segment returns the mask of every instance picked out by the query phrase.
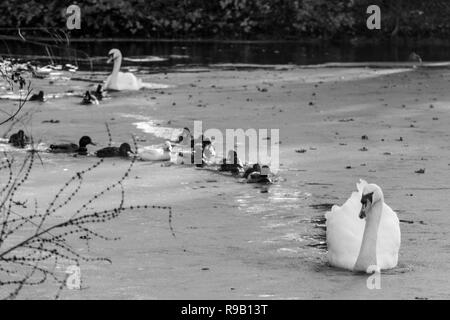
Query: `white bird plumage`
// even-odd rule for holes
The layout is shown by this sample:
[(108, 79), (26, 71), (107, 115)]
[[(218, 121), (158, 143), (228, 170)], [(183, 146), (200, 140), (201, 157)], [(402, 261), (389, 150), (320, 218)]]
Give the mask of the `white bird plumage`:
[(142, 82), (142, 80), (136, 77), (133, 73), (129, 72), (120, 72), (122, 61), (122, 53), (117, 49), (111, 49), (108, 54), (109, 59), (108, 59), (107, 63), (114, 62), (112, 74), (107, 77), (104, 88), (107, 90), (113, 90), (118, 91), (129, 90), (134, 91), (142, 89), (140, 88), (155, 89), (161, 89), (168, 88), (168, 85), (160, 84), (148, 83)]
[[(331, 211), (326, 213), (326, 225), (327, 229), (326, 233), (328, 250), (327, 256), (329, 262), (332, 266), (349, 270), (354, 270), (356, 262), (360, 253), (367, 219), (362, 219), (358, 216), (362, 207), (361, 200), (364, 190), (370, 186), (377, 187), (382, 195), (381, 189), (377, 185), (369, 185), (365, 180), (361, 180), (357, 185), (358, 191), (352, 193), (351, 197), (341, 206), (336, 205), (332, 207)], [(401, 239), (399, 220), (396, 213), (384, 202), (384, 197), (381, 195), (382, 201), (381, 217), (379, 221), (376, 244), (376, 258), (378, 269), (391, 269), (397, 266), (399, 252)]]
[(126, 90), (139, 90), (142, 86), (140, 79), (137, 79), (135, 75), (129, 72), (125, 73), (120, 71), (122, 60), (122, 55), (119, 49), (111, 49), (108, 54), (109, 58), (107, 62), (109, 63), (113, 61), (114, 65), (112, 74), (106, 79), (105, 89), (110, 90), (119, 90), (117, 91)]
[(171, 155), (172, 147), (170, 143), (171, 142), (165, 142), (163, 146), (153, 146), (143, 147), (138, 149), (138, 159), (139, 159), (143, 161), (170, 161), (171, 159)]

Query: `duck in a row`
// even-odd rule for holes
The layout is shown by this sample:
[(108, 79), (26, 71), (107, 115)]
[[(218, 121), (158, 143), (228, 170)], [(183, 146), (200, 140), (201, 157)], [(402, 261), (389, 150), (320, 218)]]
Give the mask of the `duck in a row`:
[[(258, 164), (256, 164), (258, 168), (252, 172), (246, 177), (244, 175), (244, 179), (245, 177), (248, 183), (272, 184), (271, 173), (269, 166), (265, 165), (262, 166), (262, 167)], [(254, 170), (254, 165), (253, 168)]]
[(273, 183), (271, 177), (272, 174), (270, 170), (269, 166), (265, 165), (262, 166), (258, 163), (248, 167), (246, 169), (242, 162), (239, 158), (237, 152), (234, 150), (230, 150), (228, 154), (228, 158), (222, 160), (222, 163), (219, 168), (219, 171), (224, 172), (231, 172), (235, 176), (240, 176), (245, 179), (249, 183), (256, 183), (269, 184)]
[(250, 167), (246, 170), (243, 176), (243, 178), (247, 180), (248, 183), (259, 183), (270, 184), (272, 183), (272, 179), (270, 178), (271, 172), (269, 166), (265, 165), (262, 166), (258, 163)]
[(117, 157), (128, 158), (131, 154), (135, 154), (132, 152), (131, 147), (128, 143), (123, 143), (119, 146), (121, 147), (116, 147), (112, 146), (101, 149), (95, 152), (95, 155), (100, 158), (104, 158)]
[(155, 146), (143, 147), (138, 149), (138, 158), (143, 161), (170, 161), (171, 159), (172, 145), (169, 141), (166, 141), (163, 145), (159, 146)]
[(49, 146), (48, 152), (53, 153), (76, 153), (80, 155), (87, 155), (88, 153), (87, 146), (90, 145), (96, 145), (89, 136), (84, 136), (79, 140), (79, 144), (72, 143), (58, 144), (53, 144)]
[[(137, 153), (133, 152), (130, 145), (127, 143), (123, 143), (118, 147), (113, 146), (102, 148), (93, 153), (98, 157), (103, 158), (117, 157), (126, 158), (133, 155), (137, 156), (140, 160), (147, 161), (169, 161), (171, 158), (172, 145), (168, 141), (161, 146), (152, 147), (152, 146), (140, 148)], [(90, 145), (96, 146), (96, 145), (89, 136), (82, 136), (80, 139), (78, 144), (74, 143), (51, 144), (47, 150), (50, 153), (60, 153), (84, 155), (88, 155), (88, 151), (87, 146)], [(23, 148), (29, 143), (30, 139), (25, 134), (23, 130), (19, 130), (16, 134), (11, 135), (8, 142), (13, 146), (19, 148)]]
[(224, 172), (230, 172), (234, 175), (239, 175), (244, 172), (244, 166), (240, 159), (239, 158), (237, 152), (231, 149), (228, 153), (228, 157), (223, 159), (221, 164), (219, 168), (219, 171)]

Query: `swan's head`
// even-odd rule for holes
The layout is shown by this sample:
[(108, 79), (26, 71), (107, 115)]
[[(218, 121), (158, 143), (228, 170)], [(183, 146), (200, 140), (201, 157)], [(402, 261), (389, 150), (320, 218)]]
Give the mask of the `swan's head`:
[(108, 54), (108, 58), (107, 63), (110, 63), (117, 60), (122, 58), (122, 54), (121, 54), (120, 50), (116, 49), (111, 49)]
[(364, 187), (362, 194), (361, 201), (362, 207), (359, 215), (360, 219), (364, 219), (370, 211), (372, 206), (376, 203), (385, 199), (382, 191), (380, 187), (374, 184), (369, 184)]

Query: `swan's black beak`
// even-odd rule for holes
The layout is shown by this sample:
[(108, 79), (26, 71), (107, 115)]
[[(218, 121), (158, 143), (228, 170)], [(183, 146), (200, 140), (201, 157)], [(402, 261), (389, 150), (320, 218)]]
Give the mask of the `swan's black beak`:
[(112, 53), (110, 56), (109, 54), (109, 57), (107, 61), (107, 64), (111, 63), (114, 59), (114, 57)]
[(359, 214), (359, 218), (362, 219), (366, 218), (367, 215), (366, 212), (370, 207), (372, 203), (373, 192), (362, 196), (361, 201), (362, 206)]
[(363, 205), (359, 214), (359, 218), (362, 219), (366, 218), (366, 211), (365, 213), (366, 208), (365, 205)]

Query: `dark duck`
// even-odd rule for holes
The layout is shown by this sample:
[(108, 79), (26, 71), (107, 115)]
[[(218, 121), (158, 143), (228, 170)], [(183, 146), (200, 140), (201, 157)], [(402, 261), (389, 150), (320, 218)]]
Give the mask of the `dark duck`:
[(86, 91), (85, 95), (83, 97), (81, 104), (86, 105), (98, 105), (99, 103), (97, 98), (92, 94), (88, 91)]
[(107, 147), (99, 150), (95, 153), (97, 157), (101, 158), (116, 157), (121, 157), (125, 158), (129, 157), (129, 154), (134, 154), (131, 149), (131, 147), (128, 143), (124, 143), (119, 146), (121, 147)]
[(18, 132), (10, 136), (8, 143), (15, 147), (19, 148), (23, 148), (29, 143), (29, 139), (25, 134), (23, 130), (19, 130)]
[(219, 169), (219, 171), (226, 172), (230, 172), (234, 175), (239, 175), (243, 170), (243, 166), (239, 158), (238, 157), (237, 152), (233, 150), (230, 150), (228, 154), (228, 159), (224, 158), (221, 165)]
[(194, 150), (195, 142), (194, 138), (193, 138), (189, 129), (190, 128), (185, 127), (183, 130), (182, 134), (180, 135), (176, 141), (171, 141), (171, 143), (176, 144), (185, 144), (189, 145), (190, 143), (191, 150)]
[(87, 136), (83, 136), (80, 140), (78, 145), (74, 143), (62, 144), (54, 144), (50, 145), (49, 150), (49, 152), (54, 153), (77, 153), (80, 155), (87, 155), (87, 145), (93, 145), (95, 146), (96, 144), (92, 142), (91, 138)]
[[(259, 164), (253, 166), (254, 171), (250, 172), (246, 177), (244, 173), (244, 178), (246, 178), (248, 183), (272, 184), (272, 181), (269, 176), (271, 174), (270, 169), (268, 166), (264, 166), (260, 167)], [(259, 170), (257, 170), (258, 168), (259, 166)], [(246, 173), (249, 171), (248, 169)]]
[(33, 94), (29, 99), (29, 101), (32, 101), (45, 102), (46, 98), (45, 100), (44, 92), (40, 90), (38, 94)]
[(105, 96), (105, 94), (103, 88), (101, 84), (100, 83), (97, 87), (96, 91), (92, 91), (91, 94), (92, 95), (99, 101), (101, 101)]
[(244, 173), (243, 178), (246, 179), (251, 175), (249, 174), (251, 174), (255, 172), (261, 172), (261, 168), (260, 164), (256, 163), (258, 164), (254, 164), (251, 168), (250, 166)]

